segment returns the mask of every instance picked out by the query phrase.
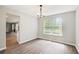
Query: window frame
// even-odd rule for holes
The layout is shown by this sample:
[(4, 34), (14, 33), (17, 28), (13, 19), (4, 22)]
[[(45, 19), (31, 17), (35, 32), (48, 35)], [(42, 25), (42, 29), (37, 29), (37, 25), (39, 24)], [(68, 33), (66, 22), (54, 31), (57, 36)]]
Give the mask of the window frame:
[(43, 29), (42, 33), (45, 35), (49, 35), (58, 36), (63, 36), (63, 21), (62, 16), (54, 16), (52, 17), (56, 18), (60, 17), (62, 21), (62, 26), (61, 24), (62, 30), (61, 34), (54, 33), (50, 34), (51, 33), (45, 33), (45, 25), (44, 21), (45, 19), (43, 18), (51, 18), (51, 16), (47, 16), (42, 18), (43, 22), (42, 26), (43, 24)]

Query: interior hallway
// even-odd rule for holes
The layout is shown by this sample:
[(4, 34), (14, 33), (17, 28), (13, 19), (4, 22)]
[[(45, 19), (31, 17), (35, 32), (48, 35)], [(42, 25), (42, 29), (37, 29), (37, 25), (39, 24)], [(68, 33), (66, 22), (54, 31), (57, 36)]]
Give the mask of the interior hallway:
[(13, 47), (1, 52), (1, 53), (8, 54), (77, 54), (77, 51), (75, 47), (73, 46), (63, 44), (49, 41), (40, 39), (36, 39), (36, 40), (29, 41), (28, 43), (24, 43), (20, 45), (17, 45)]
[(18, 45), (17, 39), (17, 35), (16, 34), (18, 33), (12, 32), (11, 33), (7, 33), (6, 38), (6, 45), (7, 49), (8, 49), (16, 45)]

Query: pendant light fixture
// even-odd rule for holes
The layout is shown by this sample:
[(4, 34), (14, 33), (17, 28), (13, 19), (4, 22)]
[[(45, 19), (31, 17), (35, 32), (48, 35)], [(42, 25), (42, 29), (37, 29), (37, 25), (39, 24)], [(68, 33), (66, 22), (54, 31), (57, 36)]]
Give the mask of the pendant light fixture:
[(42, 5), (40, 5), (40, 19), (42, 16)]

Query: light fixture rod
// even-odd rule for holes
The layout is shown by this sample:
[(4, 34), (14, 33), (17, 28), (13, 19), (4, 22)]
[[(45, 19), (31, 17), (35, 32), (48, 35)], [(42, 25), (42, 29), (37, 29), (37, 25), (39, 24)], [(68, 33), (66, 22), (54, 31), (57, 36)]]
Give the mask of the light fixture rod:
[(42, 16), (42, 5), (40, 5), (40, 19)]

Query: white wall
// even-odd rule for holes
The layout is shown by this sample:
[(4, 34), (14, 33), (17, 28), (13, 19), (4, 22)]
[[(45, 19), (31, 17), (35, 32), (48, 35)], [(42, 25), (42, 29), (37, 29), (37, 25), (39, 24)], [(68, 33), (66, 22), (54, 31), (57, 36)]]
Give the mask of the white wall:
[[(44, 20), (40, 19), (42, 20), (38, 20), (38, 24), (39, 22), (38, 26), (39, 30), (38, 28), (38, 37), (41, 38), (49, 40), (63, 43), (73, 45), (75, 44), (75, 11), (71, 11), (73, 12), (68, 12), (57, 14), (55, 15), (58, 15), (62, 17), (63, 21), (63, 36), (61, 37), (62, 36), (58, 36), (46, 35), (42, 34), (43, 27), (42, 26), (42, 21)], [(52, 17), (53, 15), (49, 16), (47, 17)]]
[(37, 19), (33, 17), (31, 17), (27, 15), (23, 15), (19, 18), (21, 19), (20, 22), (20, 40), (21, 38), (20, 42), (24, 42), (37, 38)]
[(7, 12), (6, 17), (7, 17), (6, 22), (7, 22), (11, 23), (16, 22), (14, 23), (19, 22), (19, 16), (18, 15), (8, 14)]
[[(28, 14), (21, 13), (22, 12), (14, 11), (15, 10), (7, 9), (7, 8), (3, 8), (3, 11), (0, 12), (0, 49), (2, 49), (2, 48), (6, 47), (6, 15), (7, 13), (14, 14), (14, 15), (17, 15), (20, 16), (20, 20), (19, 19), (20, 22), (19, 25), (20, 25), (20, 29), (19, 30), (21, 30), (19, 31), (20, 34), (18, 38), (19, 38), (19, 43), (23, 43), (34, 39), (37, 38), (37, 20), (36, 17), (33, 17), (34, 16), (28, 15)], [(3, 12), (5, 12), (3, 13)], [(5, 14), (3, 15), (3, 14)], [(5, 15), (5, 16), (4, 16)]]
[(5, 41), (6, 37), (6, 33), (5, 35), (6, 31), (6, 26), (5, 19), (5, 15), (3, 10), (0, 10), (0, 50), (7, 48), (6, 47), (6, 39)]
[(79, 53), (79, 6), (76, 10), (76, 45), (75, 45)]

